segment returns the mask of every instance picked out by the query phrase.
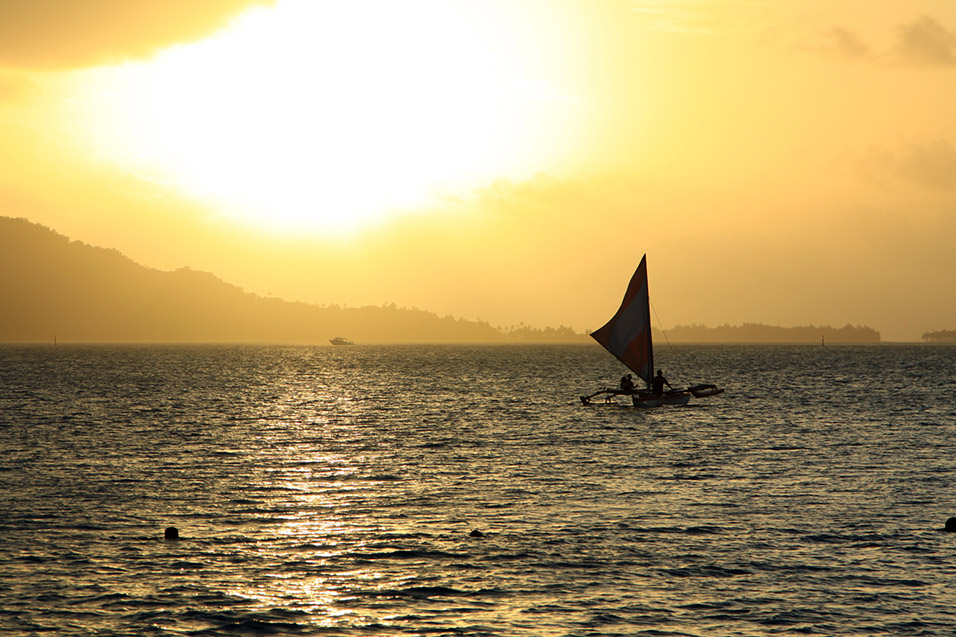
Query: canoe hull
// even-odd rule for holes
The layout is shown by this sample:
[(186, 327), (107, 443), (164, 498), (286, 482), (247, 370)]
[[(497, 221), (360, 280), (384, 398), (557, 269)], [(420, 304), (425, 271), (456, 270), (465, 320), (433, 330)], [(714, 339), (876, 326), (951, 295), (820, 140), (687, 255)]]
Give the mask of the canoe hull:
[(598, 391), (589, 396), (579, 396), (583, 405), (590, 405), (593, 398), (603, 395), (605, 403), (613, 403), (613, 398), (617, 396), (630, 396), (634, 407), (644, 408), (671, 405), (679, 406), (686, 405), (690, 402), (692, 396), (701, 397), (716, 395), (724, 391), (714, 386), (706, 386), (715, 388), (708, 393), (699, 394), (690, 389), (669, 391), (660, 396), (647, 391), (632, 392), (606, 388)]
[(665, 405), (685, 405), (689, 403), (691, 396), (690, 392), (681, 391), (677, 392), (671, 392), (658, 396), (651, 394), (636, 394), (632, 395), (632, 402), (635, 407), (655, 407)]

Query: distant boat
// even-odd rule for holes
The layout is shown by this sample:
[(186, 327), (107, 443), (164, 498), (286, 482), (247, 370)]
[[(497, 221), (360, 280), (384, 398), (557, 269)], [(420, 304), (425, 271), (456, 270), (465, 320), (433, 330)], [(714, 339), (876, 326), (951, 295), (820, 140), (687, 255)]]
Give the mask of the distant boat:
[(686, 405), (692, 397), (702, 398), (719, 394), (725, 391), (712, 384), (700, 384), (684, 389), (663, 391), (663, 384), (659, 385), (657, 392), (653, 391), (654, 383), (654, 366), (646, 260), (645, 254), (628, 286), (621, 306), (607, 324), (591, 334), (594, 339), (648, 384), (645, 390), (629, 387), (613, 388), (604, 388), (588, 396), (580, 396), (582, 403), (586, 405), (596, 396), (605, 395), (606, 401), (617, 395), (630, 395), (635, 407), (651, 407), (663, 405)]
[(347, 346), (354, 345), (354, 342), (342, 337), (336, 337), (329, 340), (332, 345), (336, 345)]

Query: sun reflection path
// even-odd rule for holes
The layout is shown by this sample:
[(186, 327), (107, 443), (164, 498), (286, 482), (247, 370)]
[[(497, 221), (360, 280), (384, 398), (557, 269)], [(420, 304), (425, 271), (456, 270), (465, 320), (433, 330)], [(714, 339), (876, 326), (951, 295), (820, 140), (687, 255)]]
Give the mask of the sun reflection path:
[[(258, 612), (270, 613), (277, 609), (306, 613), (310, 624), (319, 627), (367, 624), (372, 619), (347, 606), (368, 591), (378, 589), (391, 578), (371, 565), (355, 568), (355, 553), (361, 554), (368, 549), (368, 538), (381, 535), (382, 529), (368, 518), (350, 513), (349, 508), (364, 501), (355, 492), (377, 489), (373, 482), (358, 488), (350, 484), (349, 477), (355, 475), (355, 469), (315, 470), (314, 480), (308, 479), (313, 469), (301, 467), (293, 472), (276, 472), (271, 485), (292, 493), (282, 504), (289, 512), (281, 517), (281, 525), (274, 531), (273, 539), (257, 546), (258, 557), (270, 566), (261, 577), (232, 591), (233, 595), (249, 600)], [(334, 465), (341, 461), (340, 457), (332, 456), (327, 459)], [(311, 461), (315, 467), (322, 466), (314, 457)]]
[[(457, 486), (450, 491), (441, 487), (449, 474), (460, 475), (462, 467), (433, 466), (436, 458), (430, 418), (420, 416), (421, 404), (406, 404), (396, 397), (394, 375), (370, 371), (364, 361), (331, 359), (320, 352), (290, 350), (291, 365), (262, 370), (260, 390), (245, 423), (247, 476), (236, 480), (238, 509), (231, 509), (231, 519), (245, 526), (242, 543), (231, 556), (243, 571), (230, 585), (228, 592), (264, 621), (346, 630), (385, 626), (403, 632), (420, 622), (446, 616), (449, 598), (458, 611), (463, 607), (484, 608), (489, 604), (473, 596), (487, 585), (475, 579), (474, 566), (458, 564), (470, 560), (466, 521), (455, 518)], [(435, 518), (437, 502), (443, 512)]]

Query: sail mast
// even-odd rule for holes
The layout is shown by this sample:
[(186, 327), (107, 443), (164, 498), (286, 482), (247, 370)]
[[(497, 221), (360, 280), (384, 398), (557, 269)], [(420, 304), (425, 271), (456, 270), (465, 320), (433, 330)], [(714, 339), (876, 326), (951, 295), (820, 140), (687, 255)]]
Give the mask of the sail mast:
[(654, 376), (654, 357), (653, 350), (652, 327), (650, 312), (649, 289), (646, 272), (646, 255), (643, 256), (641, 264), (644, 268), (645, 275), (644, 287), (646, 292), (647, 312), (645, 321), (646, 325), (647, 353), (647, 375), (641, 377), (646, 381), (648, 390), (652, 390), (653, 386), (652, 380)]

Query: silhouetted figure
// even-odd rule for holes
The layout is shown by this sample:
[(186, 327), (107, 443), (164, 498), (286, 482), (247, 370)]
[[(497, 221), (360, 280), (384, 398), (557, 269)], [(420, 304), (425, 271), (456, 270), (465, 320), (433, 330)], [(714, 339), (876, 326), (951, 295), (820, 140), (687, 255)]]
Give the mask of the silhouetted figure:
[(947, 532), (956, 533), (956, 517), (951, 517), (946, 520), (944, 530)]
[(169, 540), (179, 540), (179, 533), (177, 527), (167, 527), (164, 531), (164, 539)]
[(635, 390), (635, 386), (631, 374), (628, 374), (621, 378), (620, 385), (620, 389), (621, 393), (626, 394), (633, 394)]
[(470, 537), (475, 537), (477, 538), (484, 537), (484, 534), (480, 531), (476, 529), (470, 532)]
[(662, 370), (659, 369), (656, 376), (653, 378), (652, 387), (653, 394), (659, 396), (664, 393), (664, 385), (668, 385), (668, 388), (674, 389), (663, 375)]

